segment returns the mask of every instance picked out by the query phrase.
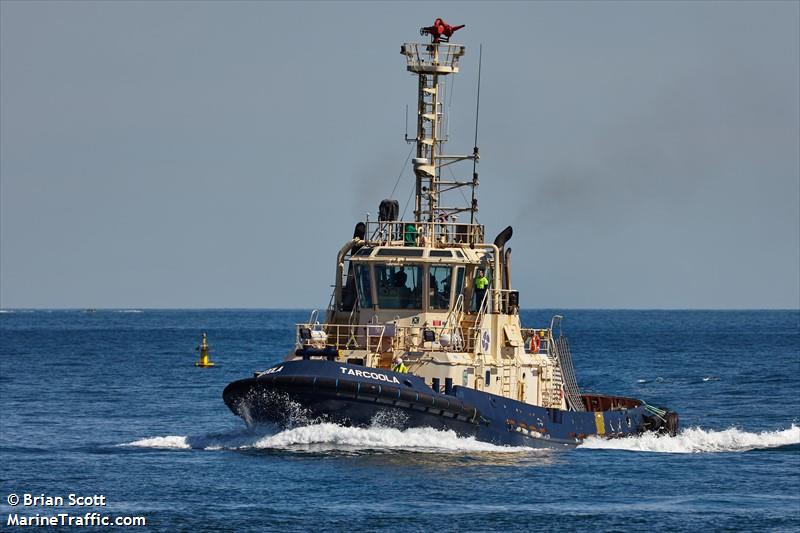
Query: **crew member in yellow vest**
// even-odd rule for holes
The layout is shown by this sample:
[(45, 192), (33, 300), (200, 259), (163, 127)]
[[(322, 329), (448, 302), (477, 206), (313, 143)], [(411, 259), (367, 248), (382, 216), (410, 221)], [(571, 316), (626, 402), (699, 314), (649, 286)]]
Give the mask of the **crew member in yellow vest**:
[(394, 366), (392, 367), (392, 371), (400, 373), (406, 373), (408, 372), (408, 368), (404, 365), (402, 358), (399, 357), (394, 360)]
[(479, 310), (482, 303), (484, 299), (489, 282), (488, 278), (486, 277), (483, 269), (478, 269), (474, 282), (475, 304), (475, 309)]

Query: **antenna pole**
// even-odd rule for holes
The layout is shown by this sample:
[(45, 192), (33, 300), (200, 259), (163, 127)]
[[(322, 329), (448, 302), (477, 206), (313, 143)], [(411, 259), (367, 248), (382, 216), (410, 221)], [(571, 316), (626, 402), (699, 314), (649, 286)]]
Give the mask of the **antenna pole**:
[(405, 134), (404, 136), (407, 143), (408, 141), (408, 106), (406, 103), (405, 110)]
[(476, 105), (475, 126), (473, 157), (473, 169), (472, 192), (470, 211), (470, 224), (475, 224), (475, 216), (478, 209), (477, 207), (476, 188), (478, 185), (477, 163), (479, 158), (478, 137), (479, 116), (480, 96), (481, 75), (482, 57), (482, 43), (479, 47), (479, 63), (478, 68), (477, 91)]

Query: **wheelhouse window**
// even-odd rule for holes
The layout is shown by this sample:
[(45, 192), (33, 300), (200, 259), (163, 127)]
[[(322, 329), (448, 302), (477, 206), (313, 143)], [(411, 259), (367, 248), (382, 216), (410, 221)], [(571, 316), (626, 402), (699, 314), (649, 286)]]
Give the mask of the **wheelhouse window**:
[(456, 269), (456, 278), (454, 290), (455, 291), (456, 299), (462, 292), (464, 287), (465, 269), (463, 266), (457, 266)]
[(429, 254), (429, 257), (452, 257), (452, 252), (448, 250), (431, 250)]
[(376, 254), (376, 256), (404, 257), (423, 257), (423, 249), (419, 248), (410, 249), (404, 248), (380, 248)]
[(381, 309), (422, 309), (422, 266), (414, 265), (374, 264), (375, 271), (378, 305)]
[(355, 267), (357, 285), (357, 289), (359, 300), (359, 304), (362, 309), (373, 308), (372, 291), (371, 286), (370, 269), (369, 265), (363, 264), (357, 264)]
[(429, 267), (429, 298), (428, 305), (430, 309), (449, 309), (452, 281), (452, 265), (438, 265)]

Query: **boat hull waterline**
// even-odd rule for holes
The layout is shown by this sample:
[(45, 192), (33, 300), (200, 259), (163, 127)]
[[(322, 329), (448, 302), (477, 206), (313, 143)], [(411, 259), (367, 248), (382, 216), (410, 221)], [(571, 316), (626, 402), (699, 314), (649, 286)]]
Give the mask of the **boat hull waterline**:
[(385, 426), (403, 429), (414, 427), (429, 427), (440, 430), (451, 430), (459, 435), (498, 445), (557, 448), (578, 446), (586, 437), (620, 438), (652, 431), (675, 434), (678, 426), (678, 414), (670, 411), (662, 418), (648, 411), (644, 403), (633, 399), (613, 398), (626, 401), (633, 407), (602, 411), (577, 412), (537, 406), (462, 386), (453, 386), (447, 393), (436, 392), (421, 379), (413, 375), (325, 360), (295, 360), (281, 363), (251, 377), (232, 382), (223, 390), (223, 399), (232, 412), (250, 424), (269, 423), (289, 427), (325, 422), (358, 427)]

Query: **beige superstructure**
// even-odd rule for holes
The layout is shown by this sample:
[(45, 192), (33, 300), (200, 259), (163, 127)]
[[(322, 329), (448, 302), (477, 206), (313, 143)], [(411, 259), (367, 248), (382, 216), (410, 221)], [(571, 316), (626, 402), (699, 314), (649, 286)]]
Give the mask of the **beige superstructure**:
[[(464, 46), (448, 43), (407, 43), (400, 48), (407, 61), (407, 69), (418, 77), (417, 135), (408, 141), (416, 144), (416, 156), (412, 161), (417, 184), (413, 220), (397, 220), (397, 202), (382, 209), (378, 219), (357, 224), (354, 238), (341, 247), (336, 258), (336, 278), (332, 297), (324, 318), (314, 311), (306, 324), (297, 324), (297, 346), (287, 358), (326, 357), (367, 367), (389, 369), (399, 357), (411, 372), (442, 393), (456, 384), (541, 406), (585, 411), (575, 386), (568, 346), (552, 335), (558, 316), (545, 329), (522, 328), (519, 312), (519, 293), (511, 288), (511, 250), (505, 246), (512, 234), (509, 227), (492, 242), (486, 242), (484, 227), (476, 222), (477, 145), (469, 155), (446, 155), (443, 149), (446, 138), (444, 109), (445, 79), (458, 72)], [(445, 202), (450, 192), (460, 188), (471, 188), (472, 200), (469, 206), (448, 207)], [(459, 181), (449, 167), (460, 161), (473, 161), (472, 179)], [(483, 270), (490, 283), (480, 299), (475, 284), (478, 268)]]

